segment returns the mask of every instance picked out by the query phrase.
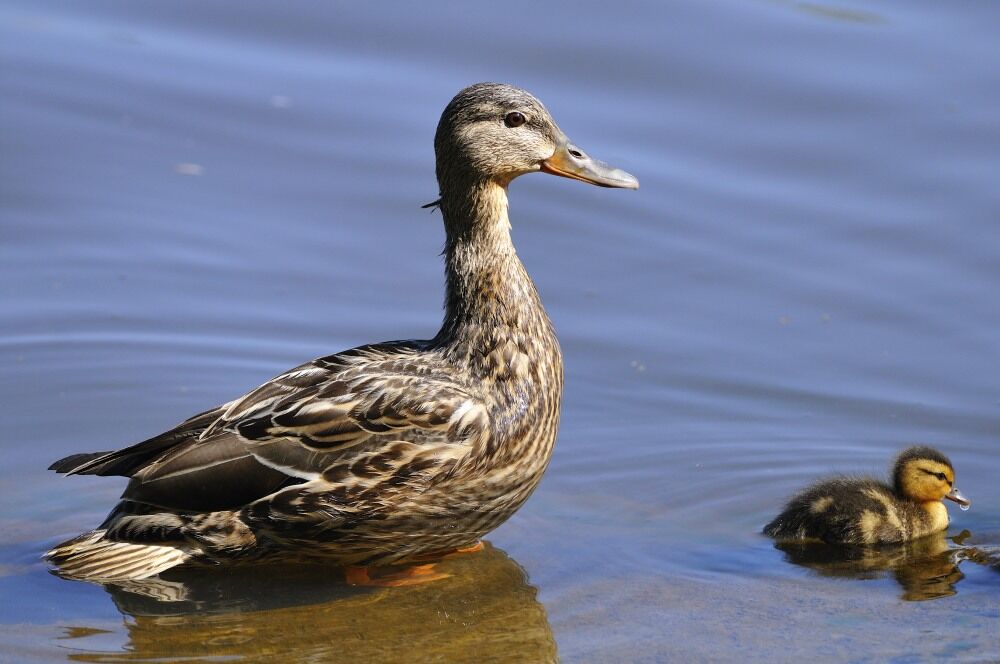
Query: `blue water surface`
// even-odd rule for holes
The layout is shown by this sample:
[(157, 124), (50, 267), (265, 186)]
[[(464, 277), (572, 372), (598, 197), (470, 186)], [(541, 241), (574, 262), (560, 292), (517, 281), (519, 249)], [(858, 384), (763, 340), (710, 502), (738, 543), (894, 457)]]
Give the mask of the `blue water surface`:
[[(274, 661), (706, 661), (987, 661), (1000, 659), (1000, 573), (988, 557), (1000, 548), (1000, 185), (1000, 7), (992, 3), (736, 1), (505, 3), (9, 2), (0, 7), (0, 395), (6, 413), (0, 444), (0, 661)], [(350, 593), (329, 569), (200, 576), (143, 588), (106, 588), (56, 579), (38, 559), (47, 546), (99, 523), (124, 486), (123, 479), (55, 476), (45, 467), (68, 453), (113, 448), (148, 437), (297, 363), (369, 341), (433, 336), (441, 319), (443, 230), (438, 215), (419, 208), (437, 196), (431, 139), (440, 111), (456, 91), (480, 79), (512, 82), (536, 93), (576, 144), (641, 179), (639, 192), (611, 191), (532, 174), (510, 189), (514, 239), (558, 330), (566, 361), (566, 395), (557, 451), (541, 488), (481, 554), (443, 563), (451, 578), (421, 587)], [(757, 533), (793, 490), (830, 471), (883, 474), (894, 451), (918, 441), (949, 453), (973, 510), (955, 511), (943, 554), (907, 553), (840, 567), (795, 559)]]

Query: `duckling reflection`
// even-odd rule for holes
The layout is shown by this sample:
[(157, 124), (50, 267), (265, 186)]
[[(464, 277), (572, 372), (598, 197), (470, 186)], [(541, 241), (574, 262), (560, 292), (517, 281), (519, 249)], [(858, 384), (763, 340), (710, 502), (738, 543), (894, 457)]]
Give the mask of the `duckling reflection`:
[[(120, 611), (125, 615), (129, 641), (121, 653), (100, 652), (100, 661), (168, 660), (238, 657), (242, 660), (337, 661), (438, 661), (557, 662), (556, 646), (545, 612), (523, 569), (503, 552), (488, 544), (481, 553), (443, 560), (437, 568), (451, 576), (431, 583), (403, 588), (354, 588), (343, 583), (341, 573), (329, 567), (250, 567), (227, 570), (174, 570), (154, 579), (105, 585)], [(75, 658), (86, 660), (89, 656), (81, 651)], [(73, 646), (87, 648), (83, 638)]]
[(966, 547), (961, 552), (961, 558), (987, 567), (996, 572), (1000, 572), (1000, 546), (978, 546), (974, 547)]
[(776, 542), (774, 547), (784, 552), (787, 561), (810, 569), (824, 576), (861, 579), (872, 579), (891, 574), (903, 589), (902, 599), (912, 601), (936, 599), (957, 594), (956, 586), (965, 576), (959, 569), (960, 549), (952, 548), (944, 534), (939, 532), (920, 539), (897, 544), (881, 545), (843, 545), (797, 540), (785, 540)]

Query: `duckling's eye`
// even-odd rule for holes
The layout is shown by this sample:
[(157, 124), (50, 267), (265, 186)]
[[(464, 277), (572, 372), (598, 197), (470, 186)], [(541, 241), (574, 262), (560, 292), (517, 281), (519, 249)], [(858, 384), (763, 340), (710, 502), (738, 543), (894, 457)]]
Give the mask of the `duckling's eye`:
[(946, 481), (946, 475), (943, 473), (939, 472), (934, 475), (941, 481)]
[(527, 120), (524, 114), (518, 111), (512, 111), (504, 116), (504, 123), (507, 127), (514, 128), (519, 127), (526, 123)]

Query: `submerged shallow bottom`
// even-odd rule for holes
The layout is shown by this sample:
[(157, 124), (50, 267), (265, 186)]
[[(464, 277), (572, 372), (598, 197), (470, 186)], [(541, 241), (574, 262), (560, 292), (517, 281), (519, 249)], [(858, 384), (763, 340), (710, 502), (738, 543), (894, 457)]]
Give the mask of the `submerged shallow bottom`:
[[(48, 606), (46, 620), (37, 614), (25, 625), (0, 628), (6, 655), (14, 661), (48, 660), (61, 653), (79, 661), (170, 660), (237, 657), (242, 661), (267, 661), (277, 657), (383, 661), (440, 661), (541, 662), (557, 660), (556, 634), (572, 635), (558, 652), (566, 661), (631, 661), (694, 660), (792, 661), (813, 657), (831, 660), (903, 661), (944, 658), (977, 660), (995, 647), (994, 622), (999, 618), (993, 576), (1000, 574), (1000, 548), (927, 551), (923, 549), (843, 556), (835, 550), (785, 550), (789, 561), (811, 571), (799, 576), (748, 577), (734, 569), (713, 571), (693, 578), (650, 570), (604, 569), (599, 579), (560, 575), (542, 581), (548, 589), (541, 597), (521, 566), (500, 550), (489, 544), (484, 551), (441, 561), (435, 569), (449, 577), (406, 588), (354, 588), (343, 583), (341, 571), (314, 565), (177, 570), (153, 579), (105, 585), (69, 584), (38, 570), (0, 580), (0, 589), (26, 597), (30, 608)], [(964, 575), (971, 582), (962, 597), (935, 602), (898, 602), (952, 597)], [(754, 546), (745, 555), (767, 555), (763, 546)], [(625, 623), (629, 630), (608, 629)]]

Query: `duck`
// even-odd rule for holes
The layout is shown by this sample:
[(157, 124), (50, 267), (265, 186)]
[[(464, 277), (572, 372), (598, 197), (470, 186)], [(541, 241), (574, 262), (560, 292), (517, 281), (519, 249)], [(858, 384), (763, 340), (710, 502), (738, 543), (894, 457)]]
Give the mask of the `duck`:
[(778, 540), (797, 541), (816, 540), (831, 544), (865, 545), (907, 542), (946, 530), (949, 523), (948, 511), (942, 501), (946, 499), (958, 503), (964, 511), (972, 504), (955, 485), (955, 472), (951, 461), (937, 449), (919, 444), (903, 450), (896, 456), (891, 469), (891, 484), (873, 478), (840, 476), (820, 480), (791, 498), (778, 516), (764, 527), (763, 533)]
[[(99, 527), (58, 545), (44, 555), (62, 577), (100, 582), (148, 578), (180, 565), (219, 565), (268, 559), (320, 559), (346, 569), (349, 584), (373, 581), (376, 570), (481, 547), (481, 538), (512, 516), (534, 491), (549, 463), (558, 428), (564, 378), (560, 345), (533, 281), (515, 251), (508, 212), (508, 186), (518, 176), (540, 171), (607, 188), (638, 189), (636, 177), (591, 157), (568, 139), (543, 104), (529, 92), (508, 84), (485, 82), (462, 89), (444, 108), (434, 139), (439, 198), (430, 205), (441, 212), (445, 233), (445, 299), (443, 324), (434, 338), (368, 344), (298, 365), (235, 399), (195, 415), (170, 430), (120, 450), (69, 455), (49, 467), (66, 475), (122, 476), (130, 479), (119, 501)], [(408, 567), (429, 577), (426, 564)]]

